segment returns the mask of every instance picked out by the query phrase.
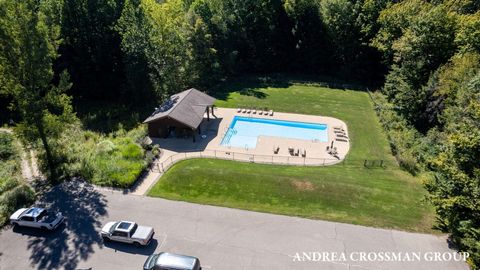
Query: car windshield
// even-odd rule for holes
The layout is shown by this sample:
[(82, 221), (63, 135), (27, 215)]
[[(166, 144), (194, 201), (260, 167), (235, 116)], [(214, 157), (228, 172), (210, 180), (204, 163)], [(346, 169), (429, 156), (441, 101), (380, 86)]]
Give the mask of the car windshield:
[(47, 212), (48, 211), (44, 210), (42, 211), (41, 211), (37, 217), (37, 220), (41, 220), (45, 217), (47, 216)]
[(119, 222), (114, 223), (116, 224), (112, 224), (114, 225), (110, 227), (109, 232), (109, 233), (113, 233)]
[(133, 235), (135, 232), (138, 226), (136, 223), (132, 226), (131, 232), (130, 230), (130, 235)]

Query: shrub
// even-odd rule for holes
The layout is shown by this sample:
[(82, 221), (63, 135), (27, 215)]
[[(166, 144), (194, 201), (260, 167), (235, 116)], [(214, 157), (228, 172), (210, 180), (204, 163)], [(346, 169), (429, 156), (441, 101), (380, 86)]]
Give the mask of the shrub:
[(127, 132), (126, 136), (132, 139), (134, 142), (141, 143), (141, 142), (147, 135), (147, 130), (145, 125), (141, 125)]
[(13, 139), (12, 135), (4, 132), (0, 132), (0, 160), (7, 160), (12, 158), (15, 154), (15, 149), (13, 143)]
[(20, 165), (17, 157), (19, 156), (17, 150), (14, 145), (14, 138), (11, 134), (5, 133), (0, 133), (0, 213), (0, 226), (4, 225), (8, 220), (10, 215), (19, 208), (30, 205), (34, 200), (35, 195), (31, 187), (23, 183), (20, 177)]
[(121, 151), (122, 155), (124, 158), (133, 159), (138, 159), (142, 158), (143, 154), (143, 151), (141, 147), (134, 143), (130, 142), (123, 146), (122, 145)]
[(9, 215), (19, 208), (28, 206), (34, 202), (35, 198), (35, 194), (29, 185), (22, 184), (4, 193), (0, 197), (0, 224), (3, 225), (8, 221)]
[(405, 119), (395, 112), (392, 104), (388, 103), (383, 95), (379, 93), (375, 93), (374, 96), (376, 103), (376, 111), (382, 125), (387, 133), (392, 152), (396, 158), (400, 167), (414, 175), (418, 173), (421, 169), (417, 157), (421, 146), (419, 138), (421, 137), (418, 132), (413, 126), (409, 125)]
[(108, 140), (104, 140), (97, 144), (97, 149), (96, 147), (97, 153), (104, 154), (108, 154), (112, 153), (115, 149), (116, 147), (114, 143), (107, 139)]
[(153, 146), (151, 152), (156, 158), (159, 158), (161, 154), (161, 151), (159, 145), (157, 145), (157, 144)]
[(86, 180), (98, 185), (126, 188), (132, 186), (138, 177), (146, 167), (147, 164), (144, 150), (140, 145), (136, 143), (137, 139), (145, 137), (145, 127), (137, 128), (128, 132), (120, 130), (107, 136), (89, 131), (83, 131), (81, 127), (64, 132), (67, 136), (62, 150), (68, 165), (65, 169), (67, 176), (79, 176)]

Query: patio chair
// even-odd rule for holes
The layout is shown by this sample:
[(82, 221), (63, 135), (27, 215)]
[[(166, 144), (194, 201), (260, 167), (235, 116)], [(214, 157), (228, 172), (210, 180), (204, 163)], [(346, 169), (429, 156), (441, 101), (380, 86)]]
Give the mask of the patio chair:
[(246, 113), (247, 109), (246, 111), (246, 108), (243, 108), (242, 111), (242, 113)]
[(253, 114), (256, 114), (256, 108), (254, 107), (252, 111)]
[(249, 107), (246, 112), (246, 113), (250, 113), (251, 111), (251, 109)]
[(287, 149), (289, 150), (289, 154), (293, 156), (294, 154), (294, 148), (290, 147)]
[(295, 156), (299, 156), (300, 153), (300, 149), (297, 149), (295, 153)]
[(273, 116), (274, 115), (274, 111), (272, 110), (269, 111), (269, 116)]
[(263, 115), (263, 110), (261, 109), (260, 108), (258, 114), (261, 115)]
[(237, 108), (237, 113), (241, 113), (242, 109), (243, 108)]

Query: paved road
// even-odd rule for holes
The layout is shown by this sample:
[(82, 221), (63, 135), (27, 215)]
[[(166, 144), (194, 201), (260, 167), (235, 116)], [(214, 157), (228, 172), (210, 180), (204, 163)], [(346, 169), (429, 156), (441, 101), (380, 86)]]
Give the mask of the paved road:
[[(297, 252), (346, 252), (347, 256), (353, 252), (384, 251), (401, 252), (445, 252), (449, 251), (444, 237), (370, 228), (359, 226), (267, 214), (209, 206), (205, 206), (132, 195), (124, 195), (119, 192), (107, 191), (89, 191), (84, 187), (73, 184), (64, 184), (49, 192), (39, 204), (48, 205), (61, 210), (68, 218), (67, 223), (55, 232), (45, 233), (31, 229), (6, 227), (0, 234), (0, 269), (140, 269), (148, 255), (154, 252), (167, 251), (193, 255), (200, 258), (205, 270), (212, 269), (232, 270), (241, 269), (332, 269), (336, 270), (385, 269), (443, 269), (447, 270), (468, 269), (464, 263), (454, 262), (362, 262), (354, 261), (333, 263), (329, 262), (298, 262), (294, 257)], [(137, 248), (122, 244), (110, 244), (104, 246), (97, 232), (105, 221), (120, 219), (135, 220), (142, 224), (154, 226), (156, 232), (155, 239), (147, 248)]]

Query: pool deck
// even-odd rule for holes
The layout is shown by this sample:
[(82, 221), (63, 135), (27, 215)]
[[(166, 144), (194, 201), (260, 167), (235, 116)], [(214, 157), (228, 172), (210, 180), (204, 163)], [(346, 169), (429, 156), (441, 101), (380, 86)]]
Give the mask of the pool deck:
[[(215, 118), (211, 117), (210, 121), (204, 120), (200, 127), (201, 135), (197, 134), (195, 144), (191, 138), (186, 139), (172, 138), (163, 139), (157, 138), (152, 138), (153, 142), (159, 145), (162, 150), (162, 155), (157, 162), (159, 166), (163, 163), (171, 164), (188, 157), (211, 157), (250, 162), (281, 164), (321, 166), (339, 163), (345, 158), (350, 148), (350, 139), (347, 125), (342, 121), (332, 117), (275, 112), (273, 116), (254, 114), (238, 113), (237, 109), (223, 108), (215, 108)], [(235, 116), (314, 123), (327, 125), (328, 142), (264, 136), (259, 136), (256, 148), (241, 148), (222, 146), (221, 142)], [(148, 190), (158, 179), (162, 175), (161, 171), (148, 176), (134, 187), (133, 194), (144, 195)], [(335, 140), (334, 126), (341, 128), (348, 139), (343, 138), (346, 142)], [(331, 155), (326, 149), (333, 142), (337, 152), (336, 156)], [(289, 147), (300, 150), (300, 154), (296, 156), (289, 155)], [(306, 150), (306, 157), (302, 157), (301, 153), (302, 149)], [(277, 154), (273, 153), (276, 146), (280, 148)]]
[[(333, 127), (339, 127), (343, 128), (348, 138), (348, 128), (344, 122), (335, 118), (322, 116), (308, 115), (274, 112), (274, 116), (268, 116), (256, 114), (237, 113), (237, 109), (217, 108), (215, 114), (221, 121), (218, 130), (218, 135), (209, 142), (206, 148), (211, 150), (230, 151), (257, 155), (278, 156), (290, 156), (288, 148), (291, 147), (295, 149), (305, 149), (307, 152), (306, 158), (331, 159), (336, 159), (326, 151), (326, 147), (331, 145), (332, 139), (334, 142), (334, 147), (337, 147), (338, 157), (342, 160), (348, 152), (349, 148), (349, 142), (345, 142), (335, 141), (335, 135)], [(312, 123), (321, 124), (327, 124), (328, 142), (323, 142), (288, 138), (261, 136), (258, 139), (256, 147), (252, 149), (223, 146), (220, 144), (226, 131), (227, 131), (232, 121), (235, 116), (291, 121)], [(275, 146), (280, 146), (279, 154), (274, 154), (273, 150)], [(209, 122), (204, 122), (204, 125), (208, 126)]]

